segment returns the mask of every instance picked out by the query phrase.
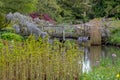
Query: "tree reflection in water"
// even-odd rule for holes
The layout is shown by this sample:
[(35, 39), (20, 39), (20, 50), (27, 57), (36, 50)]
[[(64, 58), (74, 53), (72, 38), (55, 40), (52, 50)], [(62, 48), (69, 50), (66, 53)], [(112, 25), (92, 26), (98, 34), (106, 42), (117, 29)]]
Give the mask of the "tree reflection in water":
[(82, 71), (83, 73), (87, 73), (92, 70), (92, 67), (95, 66), (99, 65), (100, 60), (101, 56), (101, 46), (92, 46), (88, 47), (84, 47), (83, 51), (84, 49), (84, 55), (82, 65)]
[(86, 72), (87, 73), (91, 70), (90, 61), (88, 56), (90, 53), (89, 49), (86, 47), (84, 49), (84, 54), (82, 66), (82, 72), (85, 73)]

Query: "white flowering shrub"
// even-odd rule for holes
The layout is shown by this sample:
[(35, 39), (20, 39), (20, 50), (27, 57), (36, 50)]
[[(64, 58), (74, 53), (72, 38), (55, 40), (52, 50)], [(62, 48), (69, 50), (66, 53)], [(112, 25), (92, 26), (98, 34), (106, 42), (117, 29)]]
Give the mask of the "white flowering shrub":
[(8, 20), (9, 22), (10, 20), (13, 25), (14, 30), (15, 28), (16, 33), (20, 34), (24, 36), (28, 36), (32, 34), (35, 35), (36, 38), (40, 36), (42, 37), (46, 37), (44, 36), (48, 34), (45, 32), (44, 34), (43, 30), (42, 32), (40, 26), (44, 26), (45, 23), (46, 22), (39, 19), (32, 20), (32, 18), (28, 16), (23, 15), (17, 12), (15, 13), (10, 13), (6, 15), (7, 20)]

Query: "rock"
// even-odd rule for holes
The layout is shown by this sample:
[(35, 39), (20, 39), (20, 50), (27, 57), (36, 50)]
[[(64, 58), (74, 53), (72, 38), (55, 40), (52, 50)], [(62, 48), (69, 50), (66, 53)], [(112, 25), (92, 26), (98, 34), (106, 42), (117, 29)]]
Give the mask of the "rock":
[(118, 56), (114, 53), (113, 52), (112, 57), (116, 57)]
[(83, 42), (87, 42), (89, 39), (89, 37), (79, 37), (77, 41), (78, 41), (79, 45), (80, 44)]

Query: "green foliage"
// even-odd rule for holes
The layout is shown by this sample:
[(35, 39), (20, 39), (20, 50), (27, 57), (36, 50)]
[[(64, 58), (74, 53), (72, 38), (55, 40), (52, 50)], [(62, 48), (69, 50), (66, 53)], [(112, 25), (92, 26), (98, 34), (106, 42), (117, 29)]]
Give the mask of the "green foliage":
[(119, 20), (115, 20), (113, 21), (112, 22), (111, 27), (112, 27), (110, 36), (107, 38), (107, 43), (114, 45), (120, 46), (120, 21)]
[(4, 46), (3, 43), (0, 43), (0, 48)]
[(0, 14), (0, 30), (3, 28), (7, 27), (9, 23), (6, 23), (5, 20), (5, 14), (1, 13)]
[(120, 46), (120, 20), (117, 20), (114, 18), (111, 19), (113, 20), (109, 22), (111, 23), (110, 26), (108, 28), (110, 31), (110, 35), (108, 37), (107, 36), (105, 40), (106, 44), (115, 45), (116, 46)]
[(0, 48), (2, 48), (4, 46), (1, 39), (0, 40)]
[(107, 16), (113, 16), (117, 18), (117, 17), (120, 18), (120, 4), (119, 6), (120, 2), (120, 1), (116, 0), (117, 1), (111, 0), (107, 1), (105, 1), (104, 5), (106, 5), (105, 12)]
[(115, 45), (118, 45), (119, 47), (120, 43), (120, 31), (117, 31), (112, 34), (111, 35), (108, 39), (108, 43)]
[[(43, 39), (45, 40), (40, 39), (37, 41), (32, 37), (30, 36), (26, 41), (22, 42), (16, 42), (15, 40), (14, 45), (9, 46), (9, 42), (8, 44), (3, 47), (5, 48), (0, 48), (0, 70), (1, 68), (0, 75), (2, 72), (2, 76), (1, 74), (0, 77), (2, 80), (10, 79), (14, 77), (18, 80), (24, 80), (29, 79), (34, 80), (38, 79), (39, 80), (45, 80), (43, 79), (52, 80), (56, 79), (59, 80), (64, 80), (68, 79), (70, 80), (79, 79), (80, 66), (78, 63), (81, 59), (82, 52), (78, 51), (78, 47), (72, 44), (67, 42), (65, 45), (61, 43), (56, 40), (55, 40), (53, 44), (49, 44), (47, 41), (49, 40), (47, 39)], [(3, 54), (6, 53), (5, 55)], [(6, 64), (8, 63), (9, 65)], [(7, 71), (8, 73), (5, 72)], [(35, 75), (38, 74), (40, 75)], [(8, 75), (10, 76), (5, 76)], [(22, 77), (19, 77), (20, 76)]]
[(70, 1), (66, 0), (44, 0), (46, 1), (39, 0), (38, 7), (39, 11), (38, 9), (39, 12), (48, 13), (57, 21), (60, 22), (74, 22), (76, 20), (82, 20), (84, 22), (89, 21), (87, 20), (92, 19), (98, 17), (111, 17), (120, 18), (120, 1), (118, 0), (68, 0)]
[(21, 41), (23, 40), (23, 37), (14, 33), (3, 33), (1, 36), (2, 39), (6, 40), (10, 40)]
[(92, 9), (94, 12), (95, 17), (105, 17), (103, 16), (109, 17), (113, 17), (120, 18), (120, 7), (119, 3), (120, 5), (120, 0), (100, 0), (96, 1), (96, 0), (95, 1), (93, 0), (92, 4), (93, 2), (93, 9)]
[(101, 67), (94, 69), (94, 71), (89, 73), (90, 74), (84, 74), (81, 78), (80, 80), (118, 80), (116, 77), (116, 76), (119, 72), (118, 67), (112, 67), (114, 68), (110, 67)]
[[(76, 0), (72, 1), (74, 0), (66, 1), (68, 0), (64, 0), (60, 2), (62, 3), (60, 4), (63, 10), (62, 9), (61, 15), (62, 17), (67, 18), (68, 16), (68, 20), (74, 22), (75, 20), (79, 20), (86, 21), (88, 19), (87, 15), (90, 11), (91, 9), (91, 5), (88, 5), (91, 3), (88, 1), (78, 0)], [(71, 20), (72, 19), (74, 20)]]
[(58, 22), (60, 23), (63, 22), (68, 22), (66, 23), (75, 22), (76, 20), (80, 20), (84, 22), (89, 21), (87, 20), (92, 19), (98, 17), (111, 17), (120, 18), (120, 0), (68, 0), (70, 1), (66, 0), (1, 0), (0, 3), (0, 11), (4, 13), (15, 12), (17, 11), (23, 13), (29, 13), (35, 11), (33, 12), (37, 11), (44, 14), (48, 14)]
[(80, 0), (68, 0), (70, 1), (66, 0), (48, 0), (50, 1), (46, 0), (42, 1), (43, 0), (39, 0), (38, 7), (38, 11), (42, 13), (50, 13), (48, 14), (52, 16), (50, 17), (53, 17), (56, 21), (60, 22), (64, 22), (63, 21), (68, 23), (73, 22), (77, 19), (78, 20), (86, 18), (89, 18), (85, 16), (87, 15), (83, 13), (86, 12), (90, 11), (90, 7), (89, 3), (91, 2), (88, 2)]
[(28, 13), (32, 12), (36, 10), (36, 6), (38, 1), (36, 0), (1, 0), (1, 1), (4, 5), (3, 4), (0, 8), (1, 11), (2, 9), (4, 13), (15, 12)]
[(63, 20), (62, 19), (61, 15), (58, 14), (61, 12), (61, 7), (57, 4), (57, 0), (39, 0), (38, 4), (37, 8), (38, 6), (38, 12), (45, 14), (48, 14), (53, 18), (59, 22)]

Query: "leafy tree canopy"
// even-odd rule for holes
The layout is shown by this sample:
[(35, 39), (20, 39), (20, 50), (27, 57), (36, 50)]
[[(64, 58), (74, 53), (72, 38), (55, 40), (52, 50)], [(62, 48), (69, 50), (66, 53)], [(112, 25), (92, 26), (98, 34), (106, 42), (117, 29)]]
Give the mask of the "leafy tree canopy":
[(31, 12), (36, 11), (36, 5), (38, 1), (36, 0), (0, 0), (0, 11), (1, 9), (4, 13), (15, 12), (27, 13)]

